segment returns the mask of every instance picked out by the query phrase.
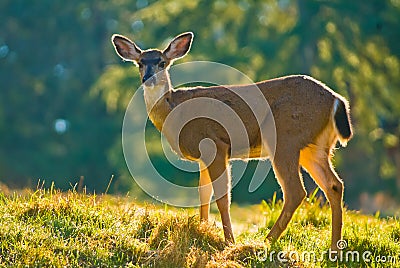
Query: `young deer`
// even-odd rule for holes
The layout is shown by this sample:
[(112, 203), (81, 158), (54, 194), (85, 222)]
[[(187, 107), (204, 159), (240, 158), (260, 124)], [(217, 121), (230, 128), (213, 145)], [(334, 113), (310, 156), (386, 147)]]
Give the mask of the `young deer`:
[[(269, 121), (268, 112), (258, 122), (250, 107), (238, 96), (237, 92), (252, 92), (251, 85), (199, 87), (180, 89), (173, 89), (170, 81), (169, 68), (174, 61), (185, 56), (190, 49), (193, 37), (191, 32), (176, 36), (163, 51), (156, 49), (142, 50), (129, 39), (120, 35), (113, 35), (112, 42), (118, 55), (125, 61), (131, 61), (139, 66), (140, 76), (143, 83), (146, 108), (150, 119), (158, 130), (162, 131), (173, 149), (184, 158), (199, 162), (200, 168), (199, 192), (200, 196), (200, 220), (208, 220), (210, 203), (213, 191), (222, 220), (224, 235), (227, 242), (234, 242), (229, 209), (230, 205), (230, 182), (229, 160), (234, 158), (245, 159), (265, 158), (269, 152), (276, 178), (283, 189), (284, 201), (283, 210), (266, 238), (275, 241), (286, 228), (294, 213), (306, 196), (300, 171), (301, 166), (309, 173), (325, 194), (330, 204), (332, 212), (332, 226), (331, 249), (337, 249), (337, 242), (341, 239), (342, 225), (342, 213), (343, 183), (332, 166), (331, 159), (334, 148), (338, 140), (344, 147), (352, 136), (352, 128), (350, 120), (348, 103), (344, 98), (313, 78), (302, 75), (295, 75), (259, 82), (255, 84), (268, 102), (275, 122), (276, 134), (275, 150), (273, 155), (260, 133)], [(168, 120), (168, 117), (178, 105), (197, 98), (206, 98), (220, 102), (232, 109), (242, 121), (248, 138), (247, 154), (243, 154), (243, 148), (234, 149), (230, 141), (230, 133), (220, 124), (209, 118), (200, 117), (190, 121), (178, 131), (172, 120)], [(204, 140), (210, 140), (214, 143), (213, 160), (199, 149), (200, 143)], [(183, 113), (176, 113), (176, 117), (183, 116)], [(179, 136), (178, 142), (175, 136)]]

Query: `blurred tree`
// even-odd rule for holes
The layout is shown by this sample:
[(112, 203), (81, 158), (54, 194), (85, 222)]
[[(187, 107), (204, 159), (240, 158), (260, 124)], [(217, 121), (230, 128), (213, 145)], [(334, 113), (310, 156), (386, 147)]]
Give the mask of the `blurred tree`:
[[(271, 0), (262, 2), (247, 0), (236, 1), (230, 0), (220, 1), (159, 1), (122, 19), (119, 24), (141, 25), (140, 29), (134, 27), (128, 31), (122, 27), (120, 32), (128, 35), (145, 48), (149, 45), (154, 46), (165, 45), (170, 38), (177, 33), (190, 30), (195, 33), (195, 40), (190, 55), (183, 61), (198, 60), (208, 60), (220, 62), (233, 66), (247, 74), (256, 81), (293, 73), (309, 74), (324, 82), (337, 91), (350, 99), (356, 132), (356, 137), (350, 144), (348, 150), (339, 150), (336, 162), (348, 182), (347, 193), (352, 202), (357, 201), (358, 194), (362, 191), (388, 190), (394, 193), (394, 183), (396, 176), (400, 182), (399, 164), (400, 154), (398, 138), (400, 112), (399, 101), (399, 47), (394, 45), (399, 41), (399, 23), (400, 7), (398, 1), (309, 1)], [(125, 74), (132, 76), (132, 69)], [(106, 92), (112, 89), (102, 88)], [(382, 180), (389, 177), (393, 180)]]
[(65, 188), (76, 183), (83, 175), (85, 184), (92, 189), (104, 190), (112, 173), (112, 169), (107, 160), (107, 151), (118, 132), (118, 123), (113, 115), (107, 113), (106, 107), (100, 100), (89, 96), (89, 88), (102, 71), (106, 63), (104, 50), (109, 38), (107, 27), (112, 23), (104, 15), (111, 11), (105, 11), (104, 1), (88, 1), (84, 3), (80, 1), (43, 1), (39, 2), (23, 1), (1, 1), (0, 6), (0, 22), (2, 29), (0, 36), (0, 79), (2, 83), (2, 89), (0, 93), (1, 148), (0, 161), (0, 178), (11, 184), (21, 186), (35, 184), (38, 179), (57, 182), (57, 186)]
[[(0, 179), (20, 185), (38, 178), (56, 181), (58, 186), (67, 187), (82, 175), (90, 189), (104, 190), (111, 174), (116, 174), (114, 190), (121, 191), (136, 188), (126, 167), (122, 153), (120, 131), (125, 109), (139, 84), (137, 71), (129, 64), (121, 64), (109, 41), (112, 33), (122, 33), (133, 39), (143, 48), (150, 46), (164, 47), (175, 34), (186, 31), (194, 31), (195, 38), (191, 53), (181, 61), (206, 60), (219, 62), (235, 67), (256, 81), (294, 73), (310, 74), (350, 99), (356, 134), (348, 149), (337, 151), (336, 164), (346, 181), (346, 200), (356, 204), (359, 192), (384, 190), (393, 194), (400, 193), (400, 91), (399, 32), (400, 2), (396, 0), (346, 1), (302, 0), (203, 0), (151, 1), (147, 0), (79, 1), (50, 1), (30, 2), (19, 0), (0, 1), (0, 79), (2, 86), (0, 93), (0, 134), (1, 138), (0, 167)], [(254, 194), (247, 196), (246, 179), (234, 190), (234, 200), (256, 202), (278, 188), (275, 181), (270, 179)], [(152, 157), (154, 163), (169, 179), (195, 185), (196, 174), (185, 174), (173, 169), (155, 149)], [(156, 132), (149, 127), (149, 136)]]

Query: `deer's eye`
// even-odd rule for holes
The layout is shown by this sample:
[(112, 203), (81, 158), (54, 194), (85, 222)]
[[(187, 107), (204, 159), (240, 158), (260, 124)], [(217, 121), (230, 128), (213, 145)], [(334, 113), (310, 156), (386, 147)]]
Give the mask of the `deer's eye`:
[(166, 62), (165, 61), (161, 61), (159, 64), (159, 68), (165, 68), (166, 66)]

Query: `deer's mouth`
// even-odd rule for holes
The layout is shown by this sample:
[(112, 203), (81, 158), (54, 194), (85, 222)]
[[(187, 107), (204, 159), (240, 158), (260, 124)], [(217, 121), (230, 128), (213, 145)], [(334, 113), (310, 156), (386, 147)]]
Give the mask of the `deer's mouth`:
[(144, 81), (142, 81), (145, 86), (148, 87), (154, 87), (156, 83), (156, 78), (153, 74), (153, 76), (151, 76), (145, 79), (144, 77), (143, 80)]

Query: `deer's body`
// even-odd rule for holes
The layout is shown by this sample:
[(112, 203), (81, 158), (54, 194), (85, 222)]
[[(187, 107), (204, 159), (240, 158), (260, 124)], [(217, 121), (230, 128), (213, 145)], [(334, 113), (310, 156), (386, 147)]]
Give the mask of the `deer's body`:
[[(296, 136), (295, 145), (299, 150), (315, 143), (318, 136), (329, 123), (335, 98), (343, 102), (343, 98), (318, 81), (310, 77), (302, 75), (294, 75), (261, 82), (255, 84), (260, 90), (270, 106), (276, 125), (276, 134), (278, 142), (289, 143)], [(250, 108), (234, 91), (255, 90), (253, 86), (239, 85), (237, 86), (220, 86), (187, 88), (175, 90), (171, 87), (167, 88), (163, 94), (155, 94), (161, 96), (155, 104), (152, 98), (145, 94), (149, 117), (158, 130), (162, 131), (165, 119), (174, 108), (189, 100), (202, 97), (215, 99), (231, 107), (244, 123), (249, 139), (249, 148), (238, 148), (244, 150), (234, 151), (229, 150), (229, 159), (265, 158), (270, 156), (265, 153), (261, 156), (262, 147), (260, 127), (263, 122), (259, 124)], [(213, 139), (217, 138), (229, 145), (230, 141), (227, 131), (213, 120), (205, 118), (198, 118), (187, 124), (180, 133), (179, 148), (174, 148), (176, 152), (182, 152), (185, 158), (195, 160), (200, 159), (199, 142), (206, 138)], [(305, 128), (303, 123), (307, 121), (314, 123)], [(265, 107), (266, 111), (265, 117), (270, 116), (268, 107)], [(164, 132), (168, 140), (173, 140), (168, 137), (169, 132)], [(249, 149), (249, 154), (243, 152)], [(198, 131), (191, 131), (194, 127)], [(283, 146), (277, 146), (278, 150)], [(309, 96), (318, 96), (317, 98)]]
[[(184, 56), (190, 48), (192, 34), (187, 33), (176, 37), (164, 51), (154, 50), (141, 51), (134, 43), (124, 37), (116, 35), (112, 39), (117, 52), (123, 59), (137, 62), (141, 67), (141, 76), (144, 83), (144, 96), (149, 117), (158, 130), (162, 131), (173, 149), (186, 159), (198, 161), (200, 165), (200, 185), (199, 189), (201, 205), (200, 215), (202, 220), (207, 220), (212, 192), (218, 197), (217, 203), (223, 224), (226, 241), (234, 242), (229, 212), (230, 198), (230, 181), (229, 160), (234, 158), (245, 159), (270, 157), (273, 164), (273, 168), (284, 194), (284, 204), (282, 213), (268, 235), (268, 239), (277, 239), (285, 229), (295, 211), (306, 195), (300, 173), (300, 166), (307, 170), (327, 196), (332, 208), (332, 246), (335, 250), (337, 241), (341, 239), (343, 183), (334, 171), (330, 161), (333, 148), (339, 139), (344, 146), (352, 134), (347, 101), (320, 82), (308, 76), (298, 75), (284, 77), (260, 82), (255, 84), (269, 105), (258, 119), (251, 109), (237, 93), (251, 95), (255, 89), (254, 85), (199, 87), (173, 90), (168, 73), (168, 67), (174, 59)], [(234, 111), (243, 123), (247, 135), (246, 141), (236, 146), (232, 146), (230, 133), (226, 128), (211, 118), (201, 117), (192, 120), (179, 129), (174, 123), (184, 117), (188, 110), (176, 108), (188, 101), (202, 98), (217, 101), (222, 105), (217, 111), (225, 105)], [(276, 145), (273, 151), (261, 133), (272, 115), (274, 120), (276, 129)], [(202, 140), (213, 140), (215, 155), (211, 161), (207, 160), (199, 145)], [(199, 107), (190, 106), (191, 112), (201, 114)], [(149, 78), (154, 80), (148, 84)]]

